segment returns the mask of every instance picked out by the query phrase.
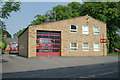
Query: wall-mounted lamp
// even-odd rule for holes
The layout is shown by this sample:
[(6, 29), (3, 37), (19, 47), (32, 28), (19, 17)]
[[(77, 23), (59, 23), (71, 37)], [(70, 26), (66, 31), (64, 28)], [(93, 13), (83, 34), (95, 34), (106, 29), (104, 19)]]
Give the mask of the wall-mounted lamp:
[(89, 20), (88, 19), (90, 18), (87, 18), (86, 20), (87, 24)]
[(86, 22), (88, 23), (89, 21), (89, 17), (87, 13), (86, 17), (87, 16)]

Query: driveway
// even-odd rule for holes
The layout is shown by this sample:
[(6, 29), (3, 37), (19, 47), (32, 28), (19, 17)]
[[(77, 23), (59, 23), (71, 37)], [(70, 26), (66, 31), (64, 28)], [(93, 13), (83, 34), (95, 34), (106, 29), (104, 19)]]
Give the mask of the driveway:
[(116, 56), (97, 57), (44, 57), (26, 58), (15, 55), (12, 55), (6, 54), (4, 55), (3, 56), (3, 61), (2, 65), (3, 75), (4, 78), (118, 78), (118, 57)]

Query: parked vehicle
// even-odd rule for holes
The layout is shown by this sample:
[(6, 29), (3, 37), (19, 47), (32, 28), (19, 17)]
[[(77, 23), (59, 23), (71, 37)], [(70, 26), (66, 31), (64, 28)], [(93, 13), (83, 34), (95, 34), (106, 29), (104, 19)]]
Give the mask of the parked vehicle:
[(10, 49), (9, 53), (18, 53), (19, 51), (18, 43), (10, 43)]
[(51, 39), (47, 38), (39, 38), (39, 39), (36, 46), (37, 50), (37, 52), (53, 52), (53, 44), (51, 43), (53, 43)]
[(116, 48), (115, 47), (114, 52), (120, 52), (120, 50)]

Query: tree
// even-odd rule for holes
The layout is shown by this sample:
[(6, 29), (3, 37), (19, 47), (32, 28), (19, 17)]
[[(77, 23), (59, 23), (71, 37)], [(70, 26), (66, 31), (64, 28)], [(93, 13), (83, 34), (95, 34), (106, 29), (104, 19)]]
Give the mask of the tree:
[(81, 0), (84, 2), (119, 2), (119, 0)]
[(10, 13), (12, 12), (16, 12), (20, 10), (20, 4), (22, 3), (18, 2), (12, 2), (8, 1), (10, 2), (1, 2), (2, 10), (0, 11), (1, 15), (0, 16), (2, 18), (6, 18), (7, 20), (9, 16), (10, 18)]
[(70, 10), (70, 6), (65, 6), (59, 5), (55, 7), (53, 7), (53, 9), (56, 13), (56, 21), (67, 19), (72, 18), (71, 16), (72, 12), (72, 10)]
[[(78, 12), (81, 5), (80, 3), (76, 2), (71, 2), (73, 3), (69, 3), (67, 6), (59, 5), (55, 7), (52, 7), (54, 8), (46, 13), (51, 13), (52, 14), (51, 10), (52, 11), (55, 11), (55, 13), (53, 17), (52, 18), (53, 20), (54, 16), (56, 20), (54, 21), (57, 21), (71, 18), (75, 17), (80, 16), (79, 12)], [(37, 15), (35, 16), (35, 20), (33, 20), (29, 26), (34, 25), (36, 25), (41, 24), (46, 22), (47, 17), (44, 15), (49, 15), (47, 14), (43, 15)]]
[(8, 31), (4, 30), (0, 30), (2, 31), (2, 34), (0, 34), (0, 50), (2, 48), (3, 51), (7, 46), (7, 44), (4, 38), (2, 37), (6, 34), (8, 38), (11, 38), (11, 36)]
[[(107, 38), (109, 43), (107, 43), (108, 48), (108, 52), (111, 53), (116, 46), (117, 45), (117, 41), (119, 41), (119, 38), (116, 32), (120, 26), (119, 27), (120, 23), (120, 14), (119, 16), (120, 12), (119, 10), (120, 8), (120, 1), (119, 3), (115, 2), (84, 2), (84, 4), (80, 4), (79, 2), (71, 2), (73, 3), (69, 3), (67, 6), (59, 5), (55, 7), (53, 7), (53, 11), (55, 11), (56, 15), (55, 13), (56, 17), (56, 21), (72, 18), (80, 16), (83, 16), (87, 14), (92, 17), (96, 19), (106, 23), (107, 25)], [(43, 18), (43, 20), (41, 20), (41, 16), (39, 15), (40, 17), (37, 16), (36, 20), (33, 20), (31, 24), (31, 25), (35, 25), (45, 23)], [(86, 1), (96, 1), (94, 0), (83, 0)]]
[(0, 27), (1, 31), (2, 29), (6, 30), (6, 27), (5, 22), (4, 22), (0, 20), (0, 24), (1, 28)]
[(95, 3), (93, 2), (86, 2), (81, 6), (80, 11), (80, 13), (83, 15), (88, 14), (90, 16), (94, 17), (94, 18), (106, 23), (107, 25), (107, 39), (109, 40), (109, 44), (108, 47), (110, 54), (113, 50), (114, 47), (115, 49), (115, 43), (117, 42), (115, 42), (117, 38), (116, 37), (116, 31), (119, 27), (118, 22), (119, 22), (119, 18), (120, 16), (118, 12), (119, 11), (118, 8), (118, 3), (114, 2), (106, 2), (108, 3), (102, 2), (98, 2), (100, 3), (96, 2)]
[[(10, 0), (7, 2), (3, 2), (0, 0), (1, 4), (0, 2), (2, 9), (1, 7), (0, 15), (1, 13), (0, 17), (3, 19), (8, 19), (9, 16), (10, 18), (10, 13), (13, 12), (21, 11), (20, 10), (20, 4), (22, 3), (18, 2), (11, 2)], [(1, 25), (0, 23), (0, 27), (2, 24), (2, 29), (7, 29), (5, 28), (5, 24), (0, 18)]]
[(17, 35), (17, 37), (27, 28), (23, 28), (23, 29), (18, 31), (17, 33), (13, 34), (14, 39)]
[(4, 35), (7, 35), (7, 38), (11, 38), (11, 34), (7, 31), (6, 30), (2, 30), (2, 36), (3, 34), (2, 38)]
[(33, 20), (29, 26), (33, 25), (37, 25), (40, 24), (45, 23), (46, 18), (45, 15), (36, 15), (34, 18), (37, 20)]
[(120, 36), (118, 34), (114, 34), (116, 35), (115, 40), (115, 48), (116, 48), (120, 49)]
[(7, 43), (6, 43), (5, 39), (2, 38), (2, 50), (3, 50), (7, 47)]
[[(20, 10), (20, 4), (22, 3), (18, 2), (13, 2), (15, 1), (11, 2), (10, 0), (7, 2), (3, 2), (0, 0), (1, 9), (0, 12), (0, 27), (1, 25), (0, 29), (2, 32), (1, 34), (0, 32), (0, 36), (2, 39), (2, 49), (5, 49), (7, 45), (6, 42), (2, 37), (4, 37), (1, 35), (5, 35), (6, 33), (7, 37), (11, 38), (11, 35), (6, 31), (6, 27), (5, 22), (2, 21), (2, 19), (8, 19), (9, 16), (10, 18), (10, 13), (12, 12), (16, 12)], [(1, 44), (1, 39), (0, 42)]]
[(67, 5), (68, 6), (69, 6), (72, 13), (71, 17), (72, 15), (72, 18), (77, 17), (82, 15), (78, 12), (81, 12), (79, 11), (81, 7), (81, 4), (78, 2), (72, 2)]

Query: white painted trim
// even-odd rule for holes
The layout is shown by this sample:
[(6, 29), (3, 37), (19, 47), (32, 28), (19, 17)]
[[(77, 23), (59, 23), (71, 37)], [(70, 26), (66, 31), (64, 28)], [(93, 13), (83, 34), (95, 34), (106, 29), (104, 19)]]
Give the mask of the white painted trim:
[[(95, 35), (99, 35), (100, 33), (100, 27), (98, 26), (94, 26), (93, 29), (93, 34)], [(99, 28), (99, 32), (98, 30), (99, 34), (94, 34), (94, 27), (98, 27)]]
[[(78, 27), (77, 24), (70, 24), (70, 33), (78, 33)], [(71, 30), (71, 25), (75, 25), (77, 30), (76, 29), (77, 32), (71, 32), (72, 28)]]
[[(100, 43), (95, 43), (93, 45), (94, 47), (94, 51), (100, 51)], [(99, 50), (95, 50), (95, 44), (99, 44)]]
[[(86, 33), (83, 33), (83, 27), (86, 25), (83, 25), (82, 28), (82, 34), (84, 34)], [(89, 34), (89, 25), (88, 28), (88, 33), (87, 34)]]
[[(82, 45), (82, 51), (90, 51), (89, 45), (89, 43), (87, 42), (83, 42)], [(89, 50), (83, 50), (83, 45), (84, 43), (88, 43), (88, 48)]]
[[(78, 42), (71, 42), (70, 44), (70, 51), (71, 51), (75, 51), (73, 50), (71, 50), (71, 48), (77, 48), (77, 50), (75, 50), (76, 51), (78, 51), (78, 46)], [(77, 43), (77, 47), (71, 47), (71, 43)]]

